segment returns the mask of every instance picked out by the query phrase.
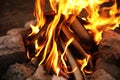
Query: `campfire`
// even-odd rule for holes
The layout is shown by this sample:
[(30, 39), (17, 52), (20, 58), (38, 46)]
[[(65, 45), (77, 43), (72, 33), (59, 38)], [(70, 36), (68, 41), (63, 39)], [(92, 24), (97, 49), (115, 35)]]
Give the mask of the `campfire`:
[[(34, 15), (36, 16), (36, 20), (34, 24), (30, 24), (30, 30), (28, 30), (27, 36), (25, 41), (26, 45), (27, 55), (31, 62), (35, 60), (37, 60), (37, 64), (36, 62), (35, 65), (42, 65), (44, 66), (46, 71), (49, 72), (52, 70), (55, 74), (59, 76), (61, 75), (65, 77), (65, 78), (69, 78), (71, 73), (73, 73), (76, 80), (83, 80), (86, 73), (87, 74), (92, 74), (93, 71), (94, 73), (94, 66), (93, 62), (94, 58), (94, 54), (97, 50), (97, 46), (102, 38), (101, 34), (102, 34), (103, 31), (112, 30), (119, 26), (120, 20), (120, 16), (119, 18), (120, 11), (117, 7), (117, 5), (116, 0), (112, 1), (113, 3), (110, 7), (104, 6), (102, 6), (102, 4), (109, 3), (109, 0), (92, 1), (92, 0), (86, 1), (88, 0), (62, 0), (58, 1), (54, 0), (43, 0), (45, 1), (40, 0), (36, 0), (35, 5), (35, 10)], [(86, 16), (80, 16), (83, 15), (86, 14)]]
[[(91, 75), (101, 74), (101, 72), (106, 75), (107, 74), (108, 75), (104, 77), (110, 77), (106, 79), (116, 80), (115, 79), (106, 73), (102, 70), (101, 71), (101, 67), (103, 67), (107, 64), (116, 62), (115, 65), (119, 66), (119, 64), (115, 61), (119, 61), (120, 56), (119, 58), (120, 53), (118, 53), (117, 54), (117, 49), (115, 45), (114, 47), (110, 48), (109, 44), (110, 45), (112, 46), (117, 44), (117, 43), (112, 45), (112, 39), (114, 39), (118, 34), (113, 31), (114, 30), (118, 27), (119, 27), (120, 21), (120, 9), (118, 8), (116, 0), (36, 0), (35, 3), (35, 8), (34, 12), (35, 20), (27, 24), (28, 28), (24, 30), (24, 34), (23, 37), (26, 54), (28, 63), (38, 67), (32, 72), (31, 73), (35, 76), (40, 74), (36, 73), (41, 69), (41, 66), (45, 68), (43, 69), (50, 75), (62, 76), (65, 80), (89, 80), (89, 75), (91, 78)], [(112, 50), (116, 52), (116, 53), (112, 53), (112, 51), (111, 50), (115, 47), (115, 50)], [(98, 73), (96, 66), (100, 65), (100, 70), (98, 66)], [(92, 80), (96, 80), (98, 79), (94, 79), (94, 75)], [(105, 6), (107, 5), (105, 4), (111, 4), (109, 5)], [(112, 68), (116, 68), (116, 66)], [(113, 66), (112, 64), (109, 65)], [(52, 79), (55, 80), (57, 79)]]

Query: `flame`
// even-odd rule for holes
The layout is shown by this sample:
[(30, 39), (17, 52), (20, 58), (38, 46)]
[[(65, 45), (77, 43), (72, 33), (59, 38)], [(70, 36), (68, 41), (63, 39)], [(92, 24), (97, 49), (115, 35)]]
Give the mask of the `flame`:
[(80, 68), (83, 73), (84, 73), (84, 68), (87, 66), (90, 56), (89, 54), (86, 54), (86, 58), (85, 58), (82, 60), (77, 60), (77, 61), (81, 66), (81, 68)]
[(67, 69), (67, 66), (64, 60), (64, 58), (63, 58), (69, 45), (71, 44), (74, 39), (75, 38), (71, 38), (71, 40), (70, 38), (66, 45), (63, 53), (61, 56), (61, 59), (66, 69)]
[[(39, 45), (39, 41), (37, 40), (34, 41), (35, 47), (35, 57), (38, 57), (41, 53), (42, 55), (41, 60), (39, 64), (40, 65), (44, 63), (48, 66), (47, 67), (48, 71), (51, 67), (52, 68), (54, 72), (58, 75), (60, 70), (60, 68), (58, 65), (58, 59), (60, 54), (61, 56), (62, 63), (67, 69), (67, 66), (63, 57), (65, 56), (65, 52), (67, 48), (70, 44), (72, 42), (73, 38), (70, 39), (67, 43), (64, 51), (63, 54), (61, 54), (58, 48), (58, 46), (56, 36), (56, 28), (57, 28), (60, 21), (61, 15), (65, 16), (63, 21), (65, 21), (70, 20), (70, 23), (75, 19), (74, 17), (78, 16), (84, 8), (88, 12), (88, 16), (86, 18), (82, 18), (89, 21), (91, 23), (87, 25), (85, 25), (86, 30), (87, 29), (88, 29), (90, 34), (94, 34), (94, 39), (98, 44), (101, 39), (101, 35), (103, 31), (111, 29), (115, 29), (120, 23), (120, 17), (115, 15), (120, 14), (120, 9), (117, 9), (117, 5), (116, 0), (112, 0), (114, 1), (114, 4), (110, 7), (106, 7), (100, 8), (100, 5), (104, 3), (104, 2), (108, 2), (111, 0), (49, 0), (50, 4), (52, 8), (56, 14), (55, 14), (54, 18), (47, 27), (44, 36), (43, 34), (43, 39), (45, 36), (45, 40), (43, 40)], [(32, 30), (32, 32), (27, 36), (31, 36), (38, 33), (44, 27), (46, 23), (46, 19), (42, 5), (45, 5), (44, 0), (36, 0), (35, 5), (35, 11), (34, 16), (35, 14), (36, 20), (37, 20), (36, 25), (30, 25)], [(86, 58), (82, 60), (78, 60), (78, 61), (81, 65), (81, 70), (82, 72), (84, 68), (87, 64), (90, 57), (90, 55), (86, 54)], [(27, 51), (27, 55), (30, 60), (30, 58), (29, 51)], [(107, 12), (103, 12), (107, 10), (109, 12), (105, 13)], [(71, 20), (69, 18), (73, 18)], [(60, 28), (59, 30), (61, 30)], [(109, 15), (106, 15), (107, 14)], [(72, 17), (71, 16), (72, 14)]]
[(102, 32), (106, 30), (110, 30), (110, 29), (112, 30), (116, 28), (116, 26), (117, 28), (119, 23), (120, 25), (120, 18), (119, 16), (115, 16), (116, 14), (120, 14), (120, 10), (118, 8), (117, 10), (117, 5), (116, 0), (112, 0), (114, 1), (114, 4), (110, 7), (106, 7), (100, 8), (100, 5), (105, 2), (109, 2), (109, 0), (90, 0), (89, 6), (86, 8), (85, 8), (88, 13), (88, 15), (87, 19), (90, 23), (89, 25), (85, 25), (85, 28), (91, 31), (88, 32), (94, 34), (94, 39), (98, 44), (101, 39), (101, 36)]
[(39, 31), (39, 27), (38, 26), (30, 25), (30, 26), (32, 30), (32, 32), (27, 36), (30, 36), (34, 34), (37, 34)]
[(55, 41), (53, 41), (53, 46), (48, 58), (47, 59), (46, 61), (47, 69), (51, 69), (49, 68), (52, 67), (54, 71), (54, 73), (55, 71), (58, 76), (60, 70), (58, 66), (58, 54), (57, 45)]
[(42, 7), (42, 3), (44, 5), (45, 4), (44, 1), (40, 0), (36, 0), (35, 5), (35, 9), (34, 14), (36, 17), (37, 22), (36, 27), (40, 27), (39, 28), (43, 27), (46, 21), (45, 17), (44, 16), (44, 12)]

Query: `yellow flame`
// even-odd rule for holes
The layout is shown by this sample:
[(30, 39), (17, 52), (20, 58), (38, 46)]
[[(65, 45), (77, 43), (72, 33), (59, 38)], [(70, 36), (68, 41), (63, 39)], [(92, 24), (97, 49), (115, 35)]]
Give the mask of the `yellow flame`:
[(44, 16), (44, 12), (42, 7), (42, 3), (44, 5), (45, 4), (44, 1), (40, 0), (36, 0), (35, 5), (35, 11), (34, 15), (35, 15), (37, 20), (37, 24), (35, 24), (39, 27), (43, 27), (46, 21), (45, 17)]
[(30, 26), (32, 30), (32, 32), (27, 36), (30, 36), (34, 34), (37, 34), (39, 31), (39, 27), (38, 26), (30, 25)]
[(72, 42), (74, 39), (75, 38), (70, 38), (72, 39), (69, 39), (65, 47), (63, 54), (61, 55), (61, 59), (63, 63), (63, 64), (67, 70), (67, 66), (64, 60), (64, 56), (68, 47)]
[(84, 73), (91, 74), (94, 72), (92, 71), (90, 71), (84, 70)]
[[(36, 53), (35, 57), (39, 56), (42, 52), (43, 56), (41, 58), (40, 64), (44, 63), (45, 62), (47, 66), (48, 70), (49, 69), (52, 67), (57, 76), (60, 70), (60, 69), (58, 66), (58, 58), (59, 52), (57, 48), (58, 46), (55, 38), (56, 34), (55, 32), (58, 24), (60, 20), (62, 14), (66, 18), (62, 21), (68, 20), (71, 16), (72, 14), (71, 24), (73, 20), (74, 22), (74, 18), (73, 17), (75, 17), (80, 14), (80, 13), (84, 8), (88, 13), (88, 15), (85, 20), (87, 20), (91, 23), (87, 25), (85, 25), (86, 30), (87, 29), (88, 29), (90, 34), (94, 34), (94, 39), (98, 44), (101, 39), (101, 36), (102, 32), (106, 30), (113, 29), (118, 26), (119, 23), (120, 25), (120, 16), (116, 16), (116, 14), (120, 14), (120, 9), (117, 9), (117, 5), (116, 0), (113, 0), (115, 4), (110, 7), (106, 7), (100, 8), (101, 7), (99, 6), (105, 2), (111, 1), (109, 0), (49, 0), (50, 4), (52, 8), (56, 13), (53, 20), (47, 27), (45, 36), (44, 36), (46, 40), (45, 41), (44, 40), (42, 44), (38, 45), (38, 40), (35, 41), (34, 44), (35, 42)], [(46, 23), (46, 19), (44, 13), (44, 9), (43, 11), (42, 5), (45, 5), (44, 0), (36, 0), (35, 5), (35, 14), (37, 21), (36, 25), (35, 26), (31, 25), (32, 31), (29, 35), (30, 36), (34, 34), (37, 34), (45, 24)], [(82, 72), (84, 68), (87, 65), (90, 55), (86, 55), (86, 58), (82, 60), (78, 60), (78, 62), (82, 65), (81, 67)], [(61, 54), (61, 59), (65, 67), (67, 68), (67, 66), (65, 62), (63, 56), (64, 58), (65, 52), (68, 46), (73, 40), (73, 38), (71, 38), (67, 43), (64, 51), (62, 55)], [(29, 59), (30, 58), (29, 51), (27, 51), (27, 55)], [(108, 10), (108, 15), (105, 14), (107, 13), (103, 11)]]
[(58, 76), (60, 70), (58, 66), (58, 54), (57, 45), (55, 41), (53, 41), (53, 46), (51, 51), (46, 61), (47, 69), (51, 69), (49, 68), (52, 67), (54, 71), (54, 73), (55, 71)]
[(72, 73), (76, 71), (77, 69), (77, 67), (75, 67), (72, 71), (66, 72), (68, 73)]
[(43, 44), (39, 46), (38, 44), (38, 40), (35, 40), (35, 46), (36, 52), (35, 57), (38, 57), (40, 54), (45, 45), (46, 44)]
[(86, 58), (85, 58), (82, 60), (77, 60), (77, 61), (81, 66), (81, 70), (84, 74), (84, 71), (83, 71), (85, 67), (86, 66), (87, 66), (90, 56), (89, 54), (86, 54)]
[(94, 39), (98, 44), (101, 39), (101, 35), (103, 31), (107, 30), (112, 29), (112, 30), (116, 28), (120, 22), (120, 18), (119, 16), (117, 17), (114, 15), (119, 14), (120, 14), (120, 10), (117, 9), (117, 5), (116, 0), (112, 0), (114, 1), (114, 4), (110, 7), (106, 7), (100, 8), (100, 5), (105, 2), (107, 2), (110, 0), (90, 0), (88, 7), (85, 8), (88, 13), (88, 17), (87, 18), (90, 23), (90, 24), (85, 26), (86, 28), (86, 29), (90, 30), (90, 33), (94, 34)]

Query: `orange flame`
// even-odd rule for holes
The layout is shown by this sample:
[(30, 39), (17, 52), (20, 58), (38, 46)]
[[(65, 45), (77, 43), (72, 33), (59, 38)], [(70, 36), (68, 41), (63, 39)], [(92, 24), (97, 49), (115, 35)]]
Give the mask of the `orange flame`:
[(91, 55), (86, 54), (86, 58), (85, 58), (82, 60), (77, 60), (77, 61), (81, 66), (81, 70), (84, 74), (84, 71), (83, 71), (85, 67), (86, 66), (87, 66), (90, 56)]
[(58, 75), (60, 70), (58, 66), (58, 54), (57, 45), (55, 41), (53, 41), (53, 46), (51, 51), (46, 61), (46, 62), (48, 69), (51, 67), (53, 68), (54, 72), (56, 72), (57, 76)]
[[(59, 52), (57, 47), (57, 43), (55, 39), (56, 34), (55, 33), (56, 29), (61, 17), (61, 15), (64, 15), (65, 19), (63, 21), (67, 20), (72, 17), (71, 16), (71, 15), (74, 17), (78, 16), (83, 9), (84, 9), (88, 12), (88, 16), (85, 19), (89, 21), (91, 23), (87, 25), (85, 25), (86, 30), (87, 29), (88, 29), (90, 34), (94, 34), (94, 39), (98, 44), (101, 39), (101, 33), (105, 30), (113, 29), (118, 26), (119, 23), (120, 25), (120, 17), (115, 15), (120, 14), (120, 9), (117, 9), (117, 5), (116, 0), (112, 0), (114, 1), (114, 4), (110, 7), (106, 7), (100, 8), (100, 5), (104, 3), (105, 2), (109, 2), (109, 0), (49, 0), (51, 6), (54, 11), (55, 11), (56, 15), (55, 15), (53, 20), (47, 27), (47, 28), (44, 38), (45, 36), (45, 40), (42, 44), (38, 45), (38, 40), (35, 40), (34, 45), (35, 43), (36, 52), (35, 50), (36, 54), (35, 57), (36, 57), (41, 54), (43, 54), (43, 56), (41, 58), (40, 64), (44, 63), (46, 64), (48, 69), (52, 67), (57, 76), (60, 70), (60, 69), (58, 65), (58, 60)], [(37, 34), (45, 24), (46, 22), (46, 20), (42, 6), (43, 5), (45, 5), (44, 0), (36, 0), (35, 7), (35, 11), (34, 15), (36, 16), (37, 22), (35, 26), (33, 25), (31, 25), (32, 31), (29, 35), (30, 36), (34, 34)], [(81, 68), (82, 72), (84, 68), (87, 64), (90, 57), (90, 55), (86, 55), (86, 58), (83, 60), (78, 60), (78, 62), (82, 65)], [(67, 68), (67, 66), (63, 58), (65, 54), (66, 49), (68, 46), (72, 41), (72, 39), (70, 39), (67, 44), (65, 50), (61, 56), (61, 59), (65, 67)], [(103, 11), (108, 10), (108, 15), (105, 14), (107, 13)], [(27, 52), (28, 59), (29, 57), (29, 52)], [(71, 24), (74, 18), (72, 18), (72, 20), (70, 22)]]
[(66, 69), (67, 69), (67, 66), (64, 60), (64, 58), (63, 58), (69, 45), (71, 44), (74, 39), (75, 38), (71, 38), (71, 40), (70, 38), (66, 45), (63, 53), (61, 56), (61, 59)]
[(117, 28), (119, 23), (120, 25), (120, 18), (119, 16), (115, 16), (116, 14), (120, 14), (120, 10), (117, 9), (117, 5), (116, 0), (112, 0), (114, 1), (114, 4), (110, 7), (106, 7), (100, 8), (100, 5), (105, 2), (107, 2), (110, 0), (94, 0), (96, 1), (90, 0), (89, 6), (86, 8), (85, 8), (88, 13), (88, 15), (87, 19), (90, 23), (90, 24), (85, 26), (86, 28), (86, 29), (90, 30), (90, 33), (94, 34), (94, 39), (98, 44), (101, 39), (101, 35), (103, 31), (111, 29), (112, 30), (116, 28), (116, 26)]
[(40, 0), (36, 0), (35, 5), (35, 11), (34, 15), (36, 16), (37, 22), (36, 26), (39, 27), (43, 27), (46, 21), (45, 17), (44, 16), (44, 12), (42, 6), (42, 4), (45, 4), (44, 1)]

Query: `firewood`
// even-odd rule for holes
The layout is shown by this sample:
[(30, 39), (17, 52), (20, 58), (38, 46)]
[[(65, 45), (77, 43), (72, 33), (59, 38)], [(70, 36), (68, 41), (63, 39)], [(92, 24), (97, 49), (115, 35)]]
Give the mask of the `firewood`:
[[(49, 24), (52, 21), (53, 18), (53, 16), (50, 16), (47, 18), (47, 21), (46, 24), (42, 28), (40, 28), (40, 31), (37, 34), (33, 34), (31, 36), (28, 36), (30, 34), (30, 28), (27, 33), (24, 39), (25, 41), (24, 41), (26, 45), (25, 45), (28, 50), (30, 52), (29, 54), (31, 55), (29, 55), (30, 56), (30, 58), (33, 58), (35, 56), (36, 53), (35, 53), (35, 41), (38, 40), (40, 43), (44, 42), (45, 43), (45, 41), (44, 41), (46, 37), (45, 37), (46, 31)], [(40, 45), (38, 44), (38, 45)], [(34, 25), (35, 25), (35, 24)], [(27, 35), (28, 34), (28, 35)], [(26, 37), (27, 36), (27, 37)]]
[(87, 31), (77, 18), (77, 16), (74, 21), (73, 21), (71, 25), (71, 29), (78, 35), (82, 43), (86, 45), (88, 48), (89, 46), (89, 50), (91, 53), (97, 51), (97, 45), (96, 44)]
[(74, 34), (68, 30), (70, 29), (66, 28), (69, 26), (65, 25), (67, 26), (64, 25), (62, 28), (63, 33), (65, 34), (68, 39), (72, 38), (73, 36), (74, 39), (72, 43), (78, 50), (80, 55), (83, 56), (84, 59), (86, 57), (86, 53), (84, 49), (83, 49), (81, 45), (76, 39), (74, 36)]
[[(66, 55), (70, 64), (72, 68), (72, 69), (76, 69), (74, 68), (78, 69), (73, 72), (75, 79), (76, 80), (84, 80), (84, 79), (83, 75), (78, 66), (75, 60), (72, 55), (72, 54), (68, 48), (66, 51)], [(65, 48), (65, 46), (62, 40), (61, 41), (63, 49)]]
[(59, 74), (61, 74), (64, 78), (68, 79), (69, 77), (67, 73), (68, 72), (65, 72), (61, 70), (60, 70)]

